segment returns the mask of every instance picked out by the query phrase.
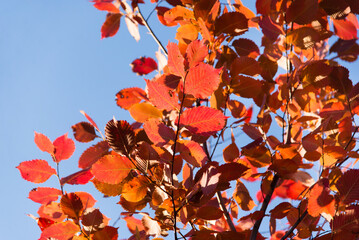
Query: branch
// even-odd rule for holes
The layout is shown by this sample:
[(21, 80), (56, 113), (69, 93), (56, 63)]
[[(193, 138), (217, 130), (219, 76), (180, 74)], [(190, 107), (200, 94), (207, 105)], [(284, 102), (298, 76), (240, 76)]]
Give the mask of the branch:
[(308, 214), (307, 209), (297, 220), (295, 223), (287, 233), (286, 231), (286, 233), (281, 239), (281, 240), (285, 240), (294, 230), (305, 217)]
[(139, 7), (137, 7), (138, 9), (139, 14), (141, 18), (142, 19), (144, 24), (149, 31), (154, 40), (156, 41), (159, 46), (165, 54), (167, 57), (168, 55), (167, 51), (160, 41), (151, 28), (148, 24), (143, 15)]
[[(260, 211), (262, 211), (265, 216), (265, 213), (270, 201), (276, 186), (279, 180), (280, 179), (278, 174), (275, 174), (270, 186), (270, 191), (266, 196), (264, 200), (261, 208)], [(262, 217), (255, 222), (251, 235), (250, 240), (256, 240), (259, 228), (261, 224), (263, 217)]]

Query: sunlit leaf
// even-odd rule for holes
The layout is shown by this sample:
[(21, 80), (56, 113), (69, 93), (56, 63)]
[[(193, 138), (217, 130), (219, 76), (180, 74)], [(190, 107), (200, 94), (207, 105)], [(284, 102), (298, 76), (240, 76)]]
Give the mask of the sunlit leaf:
[(131, 202), (138, 202), (140, 201), (146, 196), (148, 188), (148, 183), (147, 179), (144, 176), (140, 175), (139, 176), (134, 178), (129, 181), (124, 183), (122, 189), (122, 197)]
[(48, 180), (52, 175), (56, 174), (56, 170), (51, 167), (47, 162), (47, 161), (43, 160), (35, 159), (37, 160), (25, 161), (21, 163), (16, 167), (20, 172), (22, 177), (26, 180), (35, 183), (42, 183)]
[(178, 96), (177, 94), (165, 85), (160, 82), (146, 80), (147, 86), (148, 94), (150, 102), (158, 108), (160, 109), (164, 109), (168, 111), (179, 109)]
[(63, 178), (61, 178), (60, 182), (62, 185), (67, 184), (74, 185), (81, 184), (83, 185), (88, 183), (93, 177), (92, 173), (91, 173), (90, 169), (83, 169), (85, 170), (81, 170), (75, 173)]
[(95, 179), (92, 180), (92, 182), (98, 191), (102, 193), (107, 196), (117, 196), (121, 194), (122, 190), (122, 185), (124, 184), (110, 184), (102, 182), (101, 182), (95, 178)]
[(157, 64), (155, 60), (149, 57), (142, 57), (137, 59), (136, 59), (129, 65), (132, 67), (132, 71), (138, 74), (139, 75), (145, 75), (150, 73), (158, 68)]
[(63, 193), (58, 189), (47, 187), (37, 187), (39, 188), (32, 189), (29, 193), (29, 199), (30, 199), (35, 202), (42, 204), (47, 204), (53, 201), (55, 201), (59, 198), (58, 197)]
[(85, 150), (79, 158), (78, 167), (84, 169), (91, 167), (97, 160), (108, 153), (109, 147), (108, 143), (105, 141), (101, 141)]
[(128, 228), (131, 233), (134, 234), (138, 231), (139, 232), (143, 230), (145, 230), (141, 220), (137, 219), (132, 216), (127, 216), (123, 218), (126, 222)]
[(41, 235), (41, 239), (51, 239), (51, 238), (59, 240), (67, 240), (73, 237), (76, 233), (80, 231), (80, 228), (74, 222), (70, 221), (65, 221), (67, 222), (61, 222), (55, 223), (45, 229), (44, 230)]
[(41, 218), (45, 218), (56, 222), (60, 222), (66, 219), (66, 215), (63, 212), (60, 206), (60, 203), (56, 202), (51, 202), (51, 203), (44, 205), (46, 204), (41, 205), (41, 206), (37, 212), (38, 214)]
[(184, 88), (185, 93), (190, 94), (197, 98), (208, 98), (218, 87), (220, 81), (219, 76), (221, 69), (216, 69), (209, 65), (204, 63), (200, 63), (196, 66), (191, 68), (190, 69), (185, 81), (185, 90)]
[(118, 228), (117, 228), (110, 226), (105, 226), (103, 229), (94, 233), (93, 240), (117, 240), (118, 238)]
[(146, 99), (146, 93), (143, 89), (136, 87), (132, 87), (134, 88), (127, 88), (123, 89), (116, 94), (116, 102), (118, 106), (122, 108), (127, 110), (128, 109), (133, 105), (140, 102), (145, 99)]
[(310, 191), (308, 203), (308, 212), (311, 216), (316, 217), (320, 215), (322, 213), (326, 213), (333, 217), (335, 213), (335, 203), (334, 198), (331, 194), (330, 196), (330, 191), (328, 186), (329, 182), (328, 179), (324, 178), (320, 180), (319, 180)]
[(250, 211), (253, 207), (257, 206), (256, 205), (249, 194), (249, 193), (247, 189), (243, 183), (239, 181), (237, 181), (236, 187), (233, 193), (233, 197), (241, 208), (241, 209), (245, 211)]
[(79, 218), (81, 215), (84, 208), (83, 204), (80, 198), (74, 193), (71, 193), (63, 195), (60, 202), (62, 211), (70, 218), (75, 219), (79, 219)]
[(195, 167), (200, 167), (205, 164), (208, 160), (207, 156), (205, 152), (199, 143), (189, 140), (182, 140), (178, 142), (178, 151), (183, 159)]
[(156, 119), (150, 119), (145, 122), (143, 127), (148, 137), (154, 144), (158, 146), (162, 146), (166, 144), (170, 141), (174, 141), (175, 137), (175, 132), (170, 128), (163, 123)]
[(148, 103), (136, 103), (138, 104), (134, 104), (129, 110), (130, 113), (133, 119), (134, 119), (138, 122), (140, 122), (142, 123), (149, 119), (154, 118), (161, 118), (162, 116), (162, 112), (152, 105)]
[(144, 214), (142, 219), (141, 220), (144, 227), (147, 235), (153, 236), (156, 237), (160, 236), (161, 232), (161, 228), (157, 221), (154, 220), (148, 216), (149, 215)]
[(226, 118), (221, 111), (208, 107), (200, 106), (202, 107), (197, 107), (189, 109), (184, 111), (180, 119), (180, 125), (185, 126), (191, 133), (205, 136), (209, 136), (220, 130), (224, 127)]
[(186, 52), (186, 56), (188, 63), (189, 68), (191, 68), (195, 66), (199, 63), (204, 61), (204, 60), (208, 55), (208, 50), (207, 46), (202, 42), (204, 41), (196, 40), (195, 40), (188, 45)]
[(120, 20), (122, 16), (122, 14), (120, 13), (109, 13), (106, 18), (106, 20), (102, 26), (101, 31), (101, 36), (102, 40), (104, 38), (111, 37), (115, 35), (119, 29), (120, 25)]
[(181, 77), (184, 78), (186, 73), (185, 74), (184, 63), (184, 59), (179, 49), (177, 44), (169, 42), (167, 46), (168, 54), (168, 67), (171, 73), (173, 74)]
[(96, 179), (102, 182), (110, 184), (116, 184), (120, 183), (123, 179), (127, 177), (130, 172), (134, 167), (133, 165), (127, 157), (111, 154), (113, 155), (106, 155), (100, 159), (94, 164), (92, 166), (92, 172)]
[(120, 13), (119, 9), (112, 3), (110, 2), (97, 2), (96, 4), (95, 2), (93, 6), (99, 10), (106, 11), (110, 13)]
[(298, 47), (302, 49), (308, 49), (314, 47), (315, 43), (319, 41), (319, 33), (312, 28), (310, 27), (303, 27), (294, 30), (290, 32), (287, 36), (287, 40), (289, 44), (293, 44)]
[(239, 38), (241, 39), (235, 39), (237, 40), (233, 41), (232, 45), (239, 56), (246, 56), (250, 57), (255, 58), (260, 54), (259, 48), (258, 47), (252, 40), (244, 38)]
[(75, 150), (75, 145), (73, 140), (67, 137), (67, 132), (66, 134), (61, 136), (56, 139), (53, 143), (55, 147), (55, 159), (53, 159), (57, 162), (68, 159), (71, 157)]
[(48, 152), (49, 154), (53, 154), (54, 152), (54, 148), (53, 144), (49, 139), (48, 137), (43, 134), (35, 132), (35, 138), (34, 140), (37, 146), (41, 151)]

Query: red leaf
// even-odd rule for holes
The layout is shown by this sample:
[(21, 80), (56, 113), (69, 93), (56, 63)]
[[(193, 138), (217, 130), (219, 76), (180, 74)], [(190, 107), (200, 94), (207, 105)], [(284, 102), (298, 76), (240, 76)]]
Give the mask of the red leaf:
[(93, 5), (93, 6), (99, 10), (106, 11), (107, 11), (111, 13), (120, 13), (119, 9), (112, 3), (110, 2), (98, 2)]
[(241, 38), (234, 41), (233, 41), (232, 45), (239, 56), (248, 56), (254, 58), (255, 58), (260, 54), (258, 46), (251, 40), (243, 38)]
[(84, 208), (83, 204), (79, 196), (78, 196), (74, 193), (71, 193), (63, 195), (60, 202), (62, 211), (70, 218), (75, 219), (79, 219), (79, 218), (81, 215)]
[(135, 234), (137, 230), (138, 231), (140, 232), (140, 231), (144, 230), (144, 226), (142, 225), (142, 221), (133, 217), (134, 216), (127, 216), (123, 218), (126, 221), (128, 229), (133, 234)]
[(125, 155), (129, 155), (135, 143), (135, 135), (133, 130), (131, 126), (128, 122), (123, 120), (119, 121), (114, 120), (110, 120), (106, 125), (105, 131), (106, 139), (111, 148), (116, 152)]
[(178, 147), (179, 149), (175, 152), (180, 152), (181, 157), (189, 163), (195, 167), (200, 167), (205, 164), (208, 160), (207, 156), (205, 152), (200, 144), (196, 142), (189, 140), (182, 140), (178, 142)]
[(52, 142), (50, 141), (48, 137), (43, 134), (35, 132), (35, 136), (34, 140), (37, 146), (40, 150), (44, 152), (48, 152), (49, 154), (53, 154), (54, 152), (54, 146)]
[(123, 156), (117, 155), (112, 155), (106, 155), (97, 161), (92, 167), (92, 172), (96, 179), (102, 182), (103, 182), (111, 184), (116, 184), (120, 183), (123, 179), (127, 177), (129, 173), (134, 167), (134, 166), (128, 158)]
[(335, 33), (338, 37), (344, 40), (348, 40), (357, 39), (357, 31), (356, 27), (352, 22), (347, 20), (348, 19), (333, 19), (333, 22)]
[(108, 143), (105, 141), (101, 141), (95, 145), (85, 150), (81, 156), (80, 157), (78, 164), (79, 168), (85, 169), (92, 166), (95, 162), (103, 156), (107, 154), (109, 149)]
[(148, 137), (156, 146), (160, 146), (161, 147), (166, 144), (170, 141), (174, 141), (175, 137), (175, 135), (174, 131), (163, 123), (156, 119), (149, 119), (144, 123), (143, 127)]
[(204, 41), (196, 40), (195, 40), (188, 45), (186, 52), (186, 56), (188, 63), (189, 68), (196, 66), (199, 63), (204, 61), (204, 60), (208, 55), (208, 50), (207, 46), (202, 42)]
[(221, 218), (223, 215), (223, 211), (218, 208), (219, 207), (211, 206), (207, 205), (199, 208), (196, 214), (197, 217), (206, 220), (215, 220)]
[(146, 93), (143, 89), (136, 87), (132, 87), (134, 88), (127, 88), (123, 89), (116, 94), (116, 102), (118, 106), (122, 108), (127, 110), (133, 105), (140, 102), (145, 99), (146, 99)]
[(117, 228), (110, 226), (105, 226), (102, 230), (95, 232), (93, 239), (94, 240), (117, 240), (118, 238), (118, 232)]
[(48, 161), (42, 160), (37, 159), (35, 160), (21, 162), (19, 166), (15, 167), (20, 171), (22, 177), (26, 180), (35, 183), (42, 183), (48, 180), (52, 175), (56, 174), (56, 170), (51, 167), (47, 162)]
[(282, 28), (278, 24), (274, 23), (273, 22), (268, 16), (262, 16), (259, 22), (259, 25), (262, 29), (263, 34), (268, 38), (273, 41), (275, 41), (280, 34), (283, 34), (284, 36), (284, 32)]
[(73, 140), (67, 137), (67, 133), (62, 136), (58, 137), (53, 143), (55, 147), (55, 159), (53, 159), (57, 162), (60, 162), (61, 160), (65, 160), (70, 158), (74, 152), (75, 150), (75, 145)]
[(85, 208), (91, 208), (95, 205), (96, 201), (91, 194), (90, 194), (86, 192), (75, 192), (76, 195), (81, 199), (82, 203)]
[(190, 94), (197, 98), (206, 98), (210, 96), (218, 87), (220, 81), (219, 78), (219, 73), (222, 69), (215, 69), (210, 65), (203, 63), (199, 63), (197, 66), (190, 68), (189, 72), (186, 78), (185, 87), (185, 93)]
[(359, 169), (353, 169), (346, 171), (342, 177), (337, 181), (336, 186), (340, 194), (340, 197), (344, 204), (348, 204), (354, 202), (359, 199)]
[(62, 185), (67, 184), (73, 185), (82, 184), (82, 185), (88, 183), (93, 177), (92, 173), (91, 173), (90, 169), (85, 169), (77, 172), (66, 177), (63, 178), (62, 177), (60, 182)]
[(170, 42), (167, 46), (168, 54), (168, 67), (171, 73), (173, 74), (181, 77), (184, 78), (186, 73), (185, 74), (184, 63), (184, 59), (181, 53), (180, 52), (178, 45)]
[(243, 34), (248, 30), (248, 20), (245, 16), (244, 14), (237, 12), (227, 12), (229, 13), (225, 13), (218, 18), (215, 22), (215, 35), (219, 35), (222, 33), (229, 34), (233, 36), (237, 36)]
[(152, 81), (146, 80), (148, 92), (148, 95), (151, 103), (160, 109), (164, 109), (168, 111), (179, 109), (178, 96), (174, 91), (163, 84), (156, 81)]
[(232, 62), (231, 68), (231, 72), (232, 76), (235, 76), (239, 74), (244, 74), (248, 75), (253, 76), (257, 75), (261, 73), (261, 67), (258, 61), (250, 57), (243, 57), (245, 56), (237, 58)]
[(120, 20), (122, 16), (122, 14), (120, 13), (114, 13), (116, 14), (109, 13), (106, 18), (106, 20), (102, 26), (101, 30), (102, 38), (101, 36), (102, 40), (104, 38), (111, 37), (115, 35), (119, 29), (120, 25)]
[(294, 22), (303, 25), (310, 23), (316, 19), (318, 14), (318, 1), (316, 0), (296, 0), (291, 3), (291, 4), (287, 10), (287, 16), (286, 21), (290, 22)]
[(42, 218), (41, 217), (37, 219), (37, 223), (41, 230), (42, 231), (46, 228), (50, 226), (56, 222), (50, 219), (44, 218)]
[(242, 176), (249, 168), (242, 164), (236, 163), (237, 162), (233, 162), (231, 163), (227, 163), (218, 167), (218, 173), (219, 171), (221, 173), (220, 177), (220, 181), (222, 182), (226, 182), (234, 180), (236, 180)]
[(80, 113), (84, 115), (91, 124), (95, 127), (98, 132), (100, 132), (100, 131), (97, 125), (92, 119), (91, 117), (86, 114), (82, 109), (80, 112)]
[(328, 179), (324, 178), (317, 182), (311, 190), (310, 193), (308, 203), (308, 212), (311, 216), (316, 217), (320, 215), (322, 213), (326, 213), (330, 215), (330, 216), (334, 216), (335, 212), (335, 204), (334, 197), (330, 194), (329, 183)]
[(158, 68), (156, 61), (149, 57), (143, 57), (136, 59), (129, 65), (132, 67), (132, 71), (138, 74), (139, 75), (145, 75), (150, 73)]
[(29, 193), (29, 199), (30, 199), (35, 202), (42, 204), (46, 204), (45, 205), (53, 201), (57, 201), (58, 197), (63, 193), (58, 189), (47, 187), (37, 187), (39, 188), (32, 189)]
[(75, 139), (80, 142), (89, 142), (93, 140), (97, 137), (94, 126), (91, 124), (87, 122), (81, 122), (72, 126), (72, 128), (74, 135)]
[(226, 118), (221, 111), (209, 107), (202, 106), (198, 107), (192, 108), (184, 111), (180, 119), (180, 125), (184, 126), (193, 134), (197, 134), (205, 136), (209, 136), (220, 130), (225, 126), (225, 122)]
[(62, 222), (56, 223), (46, 228), (42, 233), (40, 239), (48, 239), (67, 240), (73, 237), (76, 233), (80, 231), (80, 229), (74, 222), (70, 221), (65, 221), (67, 222)]

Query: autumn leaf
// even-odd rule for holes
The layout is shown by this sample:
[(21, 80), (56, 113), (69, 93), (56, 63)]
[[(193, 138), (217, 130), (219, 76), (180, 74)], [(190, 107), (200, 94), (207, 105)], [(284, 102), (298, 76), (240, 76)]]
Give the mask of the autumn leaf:
[(289, 22), (294, 22), (298, 24), (304, 25), (310, 23), (316, 19), (317, 18), (318, 10), (318, 1), (316, 0), (295, 0), (297, 1), (293, 1), (287, 10), (286, 16), (286, 20)]
[(106, 11), (110, 13), (120, 13), (119, 9), (112, 3), (110, 2), (97, 2), (96, 4), (95, 2), (93, 6), (97, 9), (102, 11)]
[(178, 96), (175, 91), (174, 91), (163, 84), (159, 82), (146, 80), (147, 87), (149, 99), (151, 103), (155, 106), (160, 109), (164, 109), (168, 111), (179, 109)]
[(119, 121), (118, 121), (114, 119), (109, 121), (106, 125), (105, 131), (106, 139), (111, 148), (116, 152), (120, 154), (128, 156), (134, 146), (135, 142), (135, 134), (131, 126), (128, 122), (123, 120)]
[(56, 170), (54, 169), (44, 160), (35, 159), (30, 161), (25, 161), (21, 163), (16, 167), (20, 172), (22, 177), (26, 180), (35, 183), (42, 183), (48, 180), (52, 175), (56, 174)]
[(82, 203), (85, 208), (90, 208), (94, 206), (96, 202), (96, 201), (92, 195), (86, 192), (74, 192), (74, 194), (75, 194), (81, 199)]
[(95, 178), (95, 179), (92, 180), (92, 182), (98, 191), (102, 193), (107, 196), (117, 196), (121, 194), (122, 190), (122, 185), (124, 185), (120, 183), (118, 184), (111, 184), (105, 183), (100, 181)]
[(210, 206), (206, 205), (208, 206), (203, 206), (199, 208), (196, 214), (197, 217), (204, 220), (215, 220), (221, 218), (223, 215), (223, 211), (221, 210), (217, 207), (213, 206)]
[(81, 215), (84, 208), (83, 204), (80, 198), (74, 193), (71, 193), (63, 195), (60, 202), (62, 211), (70, 218), (75, 219), (79, 219), (79, 218)]
[(233, 197), (241, 208), (241, 209), (245, 211), (249, 211), (256, 205), (249, 194), (248, 190), (247, 189), (243, 183), (239, 181), (237, 181), (236, 187), (233, 193)]
[(199, 40), (194, 40), (196, 41), (192, 41), (188, 46), (186, 52), (186, 57), (189, 69), (190, 68), (191, 68), (204, 61), (204, 60), (208, 55), (208, 49), (204, 42)]
[(335, 204), (334, 197), (330, 194), (329, 183), (328, 179), (324, 178), (320, 180), (319, 180), (310, 191), (310, 193), (308, 199), (308, 212), (311, 216), (316, 217), (323, 213), (329, 214), (331, 218), (334, 216), (335, 212)]
[(103, 156), (109, 153), (108, 150), (109, 150), (109, 146), (107, 142), (105, 141), (101, 141), (85, 150), (82, 154), (79, 159), (78, 166), (79, 168), (86, 169), (90, 167), (99, 159)]
[(89, 115), (87, 114), (82, 110), (79, 112), (84, 115), (89, 122), (95, 127), (98, 132), (100, 132), (100, 131), (97, 125)]
[(53, 201), (57, 201), (58, 197), (63, 194), (62, 193), (59, 189), (58, 189), (47, 187), (40, 187), (33, 189), (29, 192), (29, 196), (28, 198), (35, 202), (42, 204), (47, 204)]
[(258, 61), (250, 57), (242, 56), (243, 57), (236, 58), (233, 62), (231, 66), (231, 72), (232, 76), (235, 76), (239, 74), (243, 74), (253, 76), (255, 76), (261, 73), (261, 67)]
[(166, 144), (171, 141), (175, 141), (175, 132), (171, 128), (167, 126), (162, 122), (156, 119), (149, 119), (144, 123), (143, 127), (149, 139), (157, 146), (162, 146)]
[(345, 204), (349, 204), (356, 201), (357, 200), (359, 200), (359, 169), (350, 169), (344, 173), (342, 177), (340, 177), (336, 184), (336, 186), (340, 194), (340, 198), (343, 203)]
[(225, 122), (226, 118), (221, 111), (209, 107), (202, 106), (193, 108), (184, 111), (180, 119), (180, 125), (184, 126), (193, 134), (198, 134), (204, 136), (209, 136), (220, 130), (225, 126)]
[(129, 110), (130, 113), (134, 120), (135, 120), (142, 123), (149, 119), (154, 118), (161, 118), (162, 116), (162, 112), (152, 105), (148, 103), (136, 103), (138, 104), (134, 104)]
[(218, 87), (220, 81), (219, 76), (221, 69), (216, 69), (209, 65), (204, 63), (200, 63), (194, 67), (190, 68), (187, 76), (185, 82), (185, 90), (184, 88), (185, 93), (190, 94), (197, 98), (208, 98)]
[(154, 220), (147, 215), (145, 214), (143, 214), (143, 219), (142, 217), (141, 221), (145, 229), (147, 235), (153, 236), (156, 237), (160, 236), (161, 232), (161, 228), (157, 221), (155, 220)]
[(37, 146), (40, 150), (44, 152), (48, 152), (49, 154), (53, 154), (54, 152), (54, 146), (52, 142), (50, 141), (48, 137), (43, 134), (35, 132), (35, 138), (34, 140)]
[(146, 93), (143, 89), (136, 87), (132, 87), (134, 88), (127, 88), (123, 89), (116, 94), (116, 102), (118, 106), (122, 108), (127, 110), (133, 105), (147, 99), (146, 94)]
[(138, 202), (140, 201), (146, 196), (148, 188), (148, 183), (147, 179), (144, 176), (140, 175), (139, 176), (134, 178), (129, 181), (124, 183), (122, 189), (122, 197), (126, 199), (127, 201), (132, 202)]
[(75, 139), (80, 142), (89, 142), (93, 140), (97, 137), (94, 126), (91, 124), (87, 122), (81, 122), (72, 126), (72, 131), (73, 129)]
[(144, 226), (142, 225), (142, 221), (133, 217), (134, 216), (127, 216), (123, 218), (126, 222), (127, 226), (129, 230), (132, 234), (136, 234), (136, 232), (140, 232), (140, 231), (144, 230)]
[(232, 45), (239, 56), (247, 56), (252, 58), (256, 58), (260, 53), (258, 46), (252, 41), (252, 40), (244, 38), (240, 38), (233, 41)]
[(80, 231), (80, 228), (74, 222), (70, 221), (65, 221), (67, 222), (61, 222), (55, 223), (49, 227), (45, 228), (41, 235), (41, 239), (49, 239), (51, 238), (59, 240), (67, 240), (73, 237), (76, 233)]
[(168, 54), (168, 67), (171, 73), (173, 74), (181, 77), (184, 78), (186, 74), (185, 72), (184, 65), (184, 58), (180, 52), (180, 51), (177, 44), (169, 42), (167, 46)]
[(41, 218), (45, 218), (56, 222), (60, 222), (67, 218), (66, 217), (66, 216), (63, 212), (60, 206), (60, 203), (54, 201), (46, 205), (44, 204), (39, 208), (37, 212), (38, 214)]
[(176, 150), (176, 152), (180, 152), (181, 157), (186, 161), (195, 167), (200, 167), (205, 164), (208, 160), (206, 153), (200, 145), (200, 144), (194, 141), (188, 140), (181, 140), (179, 141), (178, 142), (178, 150)]
[(74, 185), (80, 184), (83, 185), (88, 183), (93, 177), (93, 176), (90, 169), (89, 168), (87, 169), (81, 170), (75, 173), (61, 179), (60, 181), (61, 185), (67, 184)]
[(225, 13), (218, 18), (215, 22), (215, 35), (218, 35), (217, 36), (222, 33), (228, 34), (233, 36), (237, 36), (243, 34), (248, 30), (248, 20), (245, 16), (244, 14), (237, 12), (227, 12), (229, 13)]
[(336, 35), (339, 37), (344, 40), (348, 40), (357, 39), (357, 29), (355, 25), (350, 21), (347, 19), (333, 19), (334, 30)]
[(150, 73), (158, 68), (156, 61), (149, 57), (143, 57), (136, 59), (129, 65), (132, 67), (132, 71), (138, 74), (139, 75), (145, 75)]
[(102, 40), (104, 38), (111, 37), (115, 35), (119, 29), (120, 25), (120, 20), (122, 16), (122, 14), (120, 13), (108, 13), (106, 20), (102, 26), (101, 31), (101, 35)]
[(69, 159), (71, 157), (75, 150), (75, 145), (73, 140), (67, 137), (67, 132), (66, 134), (59, 137), (53, 142), (55, 149), (55, 156), (54, 160), (55, 162), (59, 162), (63, 160)]
[(129, 173), (134, 167), (133, 165), (127, 157), (118, 155), (119, 154), (112, 154), (110, 155), (106, 155), (97, 161), (96, 163), (92, 165), (92, 172), (96, 179), (102, 182), (110, 184), (117, 184), (127, 177)]
[(118, 228), (117, 228), (110, 226), (105, 226), (104, 228), (99, 231), (95, 232), (93, 238), (93, 240), (117, 240), (118, 238)]

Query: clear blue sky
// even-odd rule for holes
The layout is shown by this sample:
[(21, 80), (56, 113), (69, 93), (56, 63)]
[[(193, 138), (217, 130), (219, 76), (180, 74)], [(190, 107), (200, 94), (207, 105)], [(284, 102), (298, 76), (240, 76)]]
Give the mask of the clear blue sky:
[[(123, 20), (119, 33), (113, 38), (101, 40), (100, 29), (106, 14), (95, 9), (89, 1), (83, 0), (79, 1), (67, 0), (58, 1), (52, 0), (20, 0), (16, 1), (4, 1), (0, 6), (0, 124), (1, 128), (0, 149), (1, 162), (0, 175), (1, 196), (0, 201), (0, 210), (2, 217), (0, 223), (1, 239), (13, 240), (24, 239), (37, 239), (40, 235), (40, 231), (33, 220), (26, 216), (27, 212), (36, 215), (39, 205), (26, 198), (31, 189), (40, 186), (48, 186), (59, 187), (56, 178), (52, 177), (48, 183), (37, 185), (23, 180), (15, 167), (22, 161), (37, 159), (50, 160), (48, 155), (38, 150), (34, 142), (34, 131), (44, 133), (52, 140), (68, 131), (72, 138), (71, 125), (86, 119), (78, 111), (83, 110), (95, 120), (102, 130), (111, 117), (132, 121), (127, 112), (120, 109), (115, 103), (115, 94), (122, 88), (136, 86), (144, 87), (144, 79), (133, 74), (129, 65), (134, 59), (143, 56), (155, 57), (157, 46), (144, 28), (141, 29), (141, 39), (138, 44), (129, 34)], [(77, 161), (80, 155), (90, 144), (76, 143), (76, 151), (72, 158), (61, 163), (62, 176), (73, 173), (77, 167)], [(113, 207), (117, 199), (103, 199), (100, 193), (93, 196), (102, 202), (97, 205), (108, 217), (117, 218), (121, 211), (119, 206)], [(157, 29), (157, 34), (166, 46), (169, 39), (174, 42), (174, 29), (163, 31)], [(358, 82), (353, 76), (359, 76), (358, 66), (346, 64), (352, 70), (351, 75), (353, 82)], [(90, 191), (94, 193), (93, 188), (75, 187), (66, 187), (65, 191)], [(155, 14), (150, 21), (153, 26), (158, 25)], [(121, 224), (120, 233), (124, 233)], [(149, 14), (147, 8), (144, 15)]]

